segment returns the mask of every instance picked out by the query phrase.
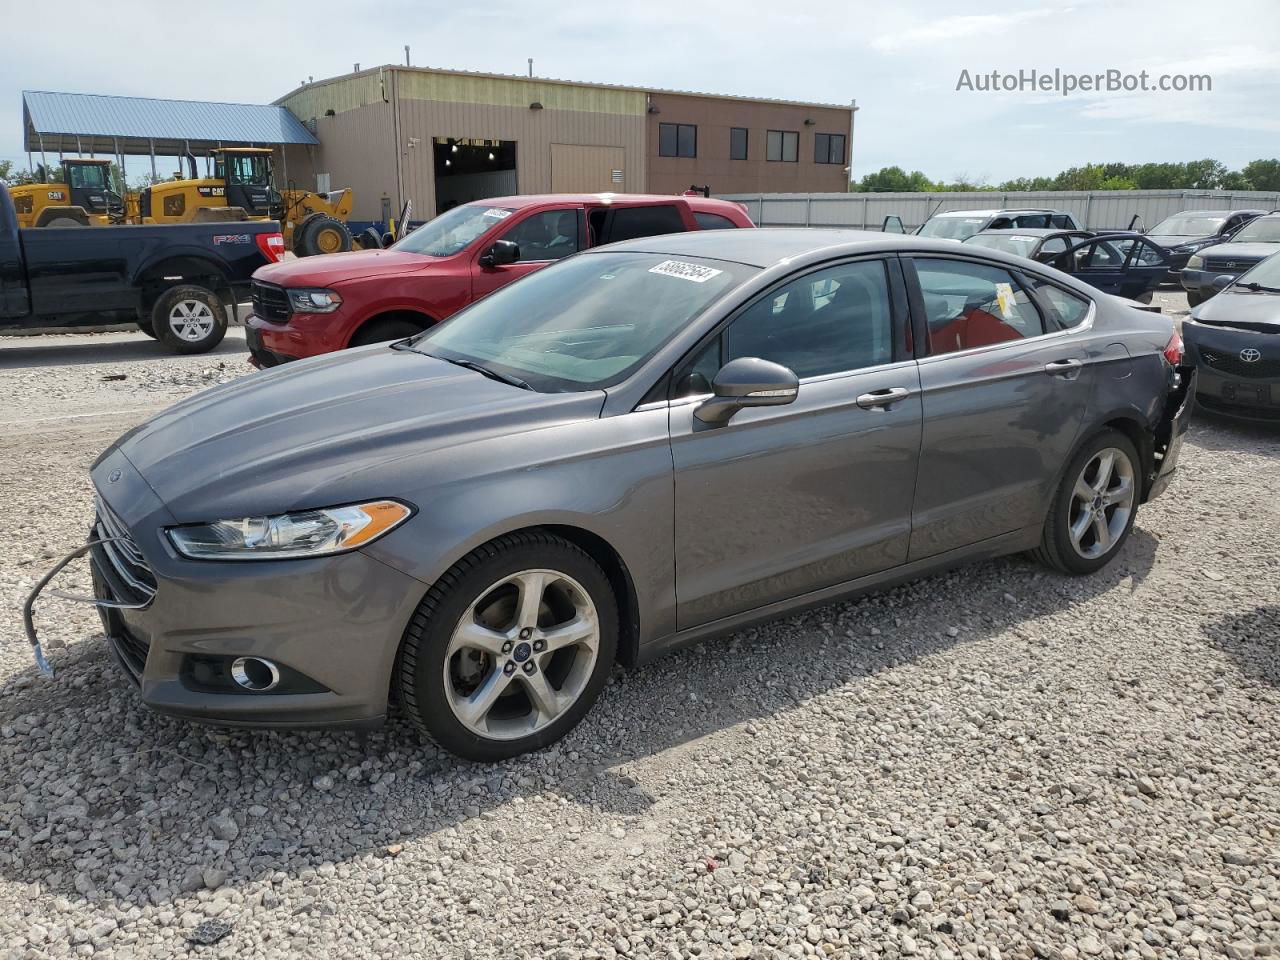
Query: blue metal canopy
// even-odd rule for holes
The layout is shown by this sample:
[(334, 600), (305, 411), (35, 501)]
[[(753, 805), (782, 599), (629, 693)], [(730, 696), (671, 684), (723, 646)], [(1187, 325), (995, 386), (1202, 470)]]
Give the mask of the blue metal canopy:
[(291, 112), (282, 106), (176, 100), (40, 91), (23, 91), (25, 150), (36, 151), (43, 149), (114, 154), (174, 153), (189, 146), (244, 145), (318, 144), (316, 139)]

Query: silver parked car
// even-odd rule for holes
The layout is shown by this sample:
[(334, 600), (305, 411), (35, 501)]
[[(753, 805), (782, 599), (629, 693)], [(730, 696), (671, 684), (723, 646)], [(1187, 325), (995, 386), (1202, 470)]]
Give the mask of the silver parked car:
[(615, 661), (633, 665), (710, 634), (980, 558), (1027, 550), (1069, 575), (1096, 572), (1122, 549), (1140, 504), (1164, 490), (1174, 470), (1193, 395), (1170, 320), (1133, 309), (1050, 268), (1006, 254), (913, 237), (826, 230), (759, 230), (657, 236), (580, 253), (495, 293), (418, 337), (317, 358), (245, 378), (189, 399), (124, 435), (91, 469), (99, 501), (90, 558), (110, 646), (148, 705), (167, 714), (221, 724), (261, 726), (363, 725), (382, 721), (392, 698), (436, 741), (464, 757), (492, 761), (544, 746), (565, 735), (594, 703)]

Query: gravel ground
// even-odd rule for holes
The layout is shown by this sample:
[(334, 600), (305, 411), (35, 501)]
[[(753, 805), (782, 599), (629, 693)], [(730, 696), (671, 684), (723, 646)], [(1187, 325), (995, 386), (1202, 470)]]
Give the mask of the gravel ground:
[(99, 450), (130, 424), (194, 389), (245, 371), (235, 334), (219, 355), (175, 359), (136, 335), (0, 342), (0, 511), (9, 535), (0, 555), (0, 897), (0, 957), (555, 957), (1223, 957), (1280, 956), (1280, 541), (1280, 434), (1200, 419), (1193, 427), (1174, 489), (1144, 510), (1119, 561), (1089, 580), (1055, 576), (1020, 558), (991, 562), (710, 641), (638, 671), (617, 673), (591, 716), (558, 747), (492, 768), (464, 764), (420, 744), (402, 721), (369, 736), (220, 732), (150, 715), (107, 656), (93, 611), (48, 600), (38, 613), (61, 674), (52, 682), (37, 677), (19, 627), (20, 598), (47, 564), (82, 538), (92, 505), (85, 471)]

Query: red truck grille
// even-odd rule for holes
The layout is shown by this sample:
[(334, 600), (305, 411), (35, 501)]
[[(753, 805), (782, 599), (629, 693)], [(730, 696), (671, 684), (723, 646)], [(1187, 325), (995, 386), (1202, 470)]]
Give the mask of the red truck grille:
[(290, 307), (288, 298), (284, 288), (254, 280), (251, 289), (251, 297), (254, 315), (271, 322), (284, 323), (288, 321), (290, 314)]

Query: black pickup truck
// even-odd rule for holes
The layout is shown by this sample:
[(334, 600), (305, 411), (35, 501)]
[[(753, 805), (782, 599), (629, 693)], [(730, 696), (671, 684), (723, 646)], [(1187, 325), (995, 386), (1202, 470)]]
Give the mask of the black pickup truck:
[(202, 353), (220, 343), (228, 326), (228, 309), (247, 297), (252, 272), (283, 257), (284, 246), (279, 226), (275, 221), (18, 229), (9, 190), (0, 185), (0, 329), (106, 325), (129, 322), (179, 353)]

